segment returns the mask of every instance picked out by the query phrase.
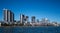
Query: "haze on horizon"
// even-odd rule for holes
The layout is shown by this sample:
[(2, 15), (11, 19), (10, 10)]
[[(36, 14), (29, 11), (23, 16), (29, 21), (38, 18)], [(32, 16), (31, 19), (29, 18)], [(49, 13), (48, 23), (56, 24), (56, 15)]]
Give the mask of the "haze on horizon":
[(15, 17), (14, 15), (15, 19), (16, 20), (20, 20), (20, 15), (21, 13), (27, 15), (25, 16), (29, 16), (29, 20), (31, 20), (31, 16), (36, 16), (36, 20), (37, 19), (41, 20), (43, 18), (47, 18), (51, 21), (55, 21), (60, 22), (60, 0), (0, 0), (0, 20), (3, 20), (3, 8), (5, 8), (9, 9), (13, 12), (14, 12)]

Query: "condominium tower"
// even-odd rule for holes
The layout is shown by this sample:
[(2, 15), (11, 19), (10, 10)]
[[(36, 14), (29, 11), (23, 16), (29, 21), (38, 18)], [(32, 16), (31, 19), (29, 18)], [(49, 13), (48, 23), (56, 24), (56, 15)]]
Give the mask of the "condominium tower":
[(11, 12), (11, 10), (3, 8), (5, 9), (3, 9), (4, 13), (4, 21), (7, 22), (14, 22), (14, 14), (15, 13)]

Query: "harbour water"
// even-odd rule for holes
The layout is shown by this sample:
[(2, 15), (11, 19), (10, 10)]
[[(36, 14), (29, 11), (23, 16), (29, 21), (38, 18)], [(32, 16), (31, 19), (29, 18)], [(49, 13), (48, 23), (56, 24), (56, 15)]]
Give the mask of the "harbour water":
[(0, 33), (60, 33), (60, 27), (47, 26), (48, 27), (0, 27)]

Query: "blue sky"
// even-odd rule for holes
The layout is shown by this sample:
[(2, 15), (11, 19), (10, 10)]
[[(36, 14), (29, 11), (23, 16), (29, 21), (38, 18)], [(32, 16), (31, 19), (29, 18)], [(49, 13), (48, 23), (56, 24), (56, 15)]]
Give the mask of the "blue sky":
[(51, 20), (49, 21), (56, 21), (60, 22), (60, 0), (0, 0), (0, 20), (3, 20), (3, 8), (5, 8), (10, 9), (13, 13), (14, 11), (15, 17), (14, 15), (15, 19), (16, 20), (20, 20), (20, 14), (22, 13), (28, 16), (29, 16), (29, 21), (31, 18), (31, 16), (36, 16), (36, 20), (37, 19), (41, 20), (41, 18), (47, 18)]

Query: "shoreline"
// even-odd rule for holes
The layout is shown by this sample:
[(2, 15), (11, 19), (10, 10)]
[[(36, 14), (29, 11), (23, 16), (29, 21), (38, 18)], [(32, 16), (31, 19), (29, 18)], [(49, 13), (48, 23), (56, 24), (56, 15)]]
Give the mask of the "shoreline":
[(1, 27), (60, 27), (60, 26), (0, 26)]

